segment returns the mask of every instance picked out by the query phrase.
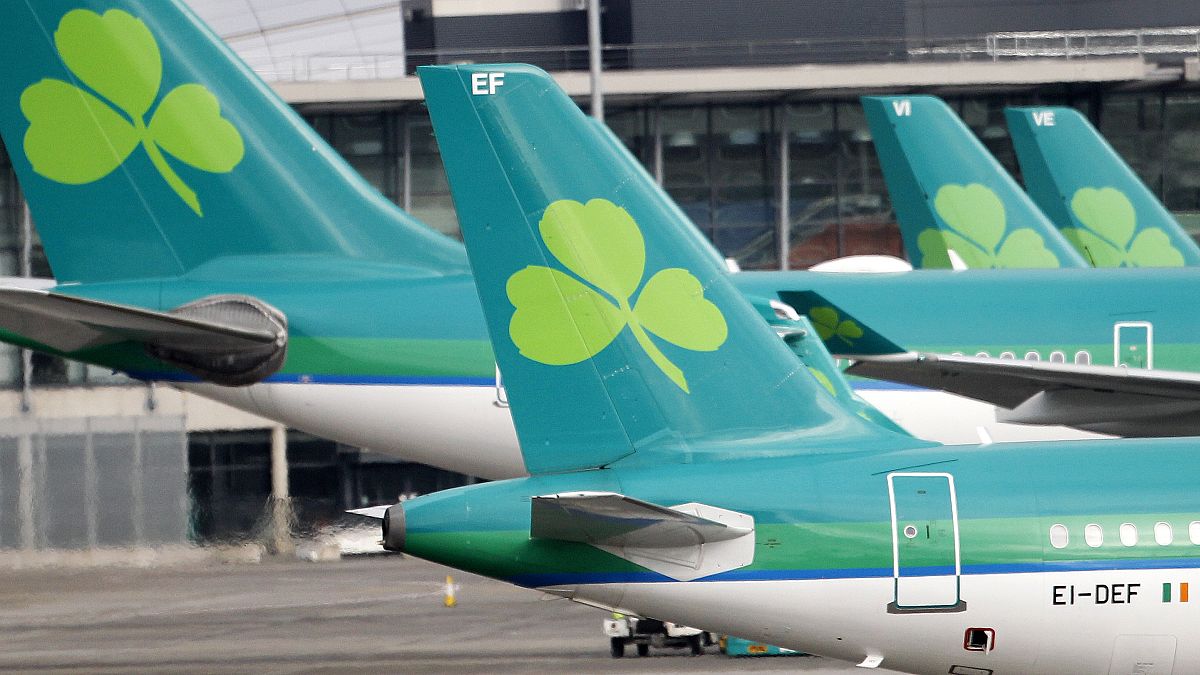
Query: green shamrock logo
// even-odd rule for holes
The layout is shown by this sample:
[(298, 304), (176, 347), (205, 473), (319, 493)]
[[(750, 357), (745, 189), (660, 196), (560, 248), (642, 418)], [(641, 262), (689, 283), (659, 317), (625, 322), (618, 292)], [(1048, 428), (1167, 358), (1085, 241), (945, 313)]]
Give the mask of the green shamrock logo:
[(842, 320), (837, 310), (831, 307), (813, 307), (808, 313), (821, 339), (826, 342), (836, 336), (848, 345), (853, 346), (853, 341), (863, 337), (864, 331), (855, 321), (848, 319)]
[(59, 56), (81, 86), (57, 79), (44, 79), (26, 88), (20, 99), (21, 110), (30, 124), (24, 140), (24, 150), (36, 173), (61, 184), (80, 185), (96, 182), (118, 169), (140, 144), (164, 180), (197, 215), (204, 216), (197, 195), (175, 171), (163, 152), (186, 165), (211, 173), (228, 173), (240, 163), (244, 154), (243, 140), (236, 128), (221, 116), (219, 101), (200, 84), (185, 84), (172, 89), (159, 101), (163, 67), (159, 45), (143, 21), (121, 10), (111, 10), (102, 15), (78, 8), (64, 15), (53, 37)]
[(837, 390), (831, 379), (823, 372), (811, 366), (807, 366), (808, 370), (822, 387), (832, 396), (836, 399), (838, 396)]
[(1082, 228), (1064, 228), (1063, 233), (1095, 267), (1155, 267), (1184, 266), (1183, 254), (1173, 246), (1168, 236), (1161, 228), (1149, 227), (1134, 235), (1137, 229), (1136, 212), (1128, 197), (1117, 189), (1106, 187), (1101, 189), (1089, 188), (1078, 189), (1072, 198), (1071, 208)]
[(969, 268), (1055, 268), (1061, 265), (1054, 253), (1048, 250), (1041, 235), (1029, 228), (1018, 228), (1009, 233), (1005, 206), (993, 190), (981, 184), (973, 183), (965, 186), (952, 184), (943, 185), (937, 192), (934, 203), (935, 210), (948, 229), (929, 228), (920, 233), (918, 240), (924, 267), (952, 268), (947, 250), (952, 248)]
[(643, 285), (646, 252), (643, 236), (636, 222), (625, 210), (604, 199), (592, 199), (586, 205), (572, 200), (555, 201), (546, 210), (539, 224), (540, 236), (554, 258), (576, 276), (546, 266), (529, 266), (513, 274), (507, 282), (507, 295), (515, 310), (509, 328), (511, 338), (523, 356), (546, 365), (571, 365), (592, 357), (604, 350), (627, 325), (651, 360), (683, 391), (690, 393), (684, 374), (659, 348), (650, 335), (682, 348), (695, 351), (716, 351), (727, 339), (727, 326), (721, 311), (703, 295), (702, 283), (686, 269), (670, 268), (657, 272)]

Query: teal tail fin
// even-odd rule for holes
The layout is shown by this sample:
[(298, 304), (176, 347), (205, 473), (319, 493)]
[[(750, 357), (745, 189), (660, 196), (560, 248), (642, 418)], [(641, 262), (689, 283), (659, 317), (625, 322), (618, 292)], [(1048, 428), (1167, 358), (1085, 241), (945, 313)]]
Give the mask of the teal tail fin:
[(534, 473), (601, 466), (632, 454), (637, 461), (682, 461), (702, 453), (783, 453), (813, 446), (863, 448), (900, 437), (844, 408), (795, 357), (732, 284), (724, 267), (688, 230), (692, 226), (644, 172), (630, 168), (626, 154), (592, 124), (545, 72), (526, 65), (423, 66), (419, 70), (498, 361), (504, 378), (527, 467)]
[(932, 96), (890, 96), (861, 98), (908, 255), (915, 268), (950, 268), (955, 255), (969, 268), (1034, 268), (1087, 267), (1086, 263), (993, 156), (943, 101)]
[(1057, 107), (1007, 108), (1006, 117), (1027, 189), (1034, 200), (1079, 251), (1097, 267), (1155, 267), (1200, 265), (1200, 248), (1128, 165), (1081, 113), (1071, 108)]
[(5, 36), (0, 47), (0, 131), (30, 206), (54, 274), (60, 282), (86, 282), (179, 275), (220, 257), (301, 254), (376, 260), (433, 269), (466, 269), (462, 246), (402, 213), (367, 184), (179, 0), (20, 0), (0, 3), (0, 22)]

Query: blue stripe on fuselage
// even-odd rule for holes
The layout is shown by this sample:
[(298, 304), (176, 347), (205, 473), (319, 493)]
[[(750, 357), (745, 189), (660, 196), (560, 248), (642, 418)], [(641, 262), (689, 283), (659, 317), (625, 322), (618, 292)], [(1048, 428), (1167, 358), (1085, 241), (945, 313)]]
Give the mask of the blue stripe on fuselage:
[[(1200, 558), (1164, 558), (1163, 559), (1111, 560), (964, 565), (962, 569), (963, 576), (1057, 572), (1159, 570), (1200, 568)], [(788, 581), (838, 579), (892, 578), (894, 569), (888, 567), (805, 570), (736, 570), (694, 580), (694, 582), (750, 581)], [(530, 587), (616, 583), (657, 583), (678, 581), (659, 573), (650, 571), (579, 573), (557, 573), (518, 575), (507, 580), (518, 585)], [(902, 572), (904, 577), (953, 575), (953, 566), (929, 567), (907, 568)]]

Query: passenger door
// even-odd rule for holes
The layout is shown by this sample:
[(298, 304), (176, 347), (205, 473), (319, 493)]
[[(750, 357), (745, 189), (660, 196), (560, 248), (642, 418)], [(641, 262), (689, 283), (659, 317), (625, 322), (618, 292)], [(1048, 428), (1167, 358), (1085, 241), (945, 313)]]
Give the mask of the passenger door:
[(1114, 325), (1114, 366), (1125, 366), (1129, 368), (1153, 369), (1153, 325), (1149, 322), (1137, 321), (1135, 322), (1119, 322)]
[(894, 597), (887, 610), (891, 613), (964, 611), (966, 606), (960, 596), (961, 562), (956, 497), (953, 476), (946, 473), (892, 473), (887, 476), (891, 514), (894, 572)]

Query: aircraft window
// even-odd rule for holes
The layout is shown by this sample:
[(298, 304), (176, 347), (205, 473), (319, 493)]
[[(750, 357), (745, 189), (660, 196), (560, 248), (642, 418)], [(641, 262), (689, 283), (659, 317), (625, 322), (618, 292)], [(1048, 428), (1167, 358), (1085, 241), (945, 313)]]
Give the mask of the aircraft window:
[(1014, 352), (1010, 351), (1003, 351), (999, 356), (1000, 360), (1001, 359), (1015, 360), (1016, 356)]
[(1094, 548), (1102, 546), (1103, 542), (1103, 530), (1101, 526), (1095, 523), (1086, 525), (1084, 532), (1085, 541), (1088, 546)]
[(1065, 353), (1061, 351), (1054, 351), (1050, 353), (1049, 360), (1052, 363), (1065, 363)]
[(1189, 526), (1189, 536), (1192, 544), (1196, 545), (1200, 545), (1200, 521), (1192, 521)]
[(1061, 524), (1055, 524), (1050, 529), (1050, 542), (1053, 547), (1057, 549), (1065, 548), (1069, 542), (1069, 535), (1067, 527)]
[(1030, 361), (1040, 361), (1041, 359), (1040, 353), (1036, 351), (1028, 351), (1025, 355), (1025, 360)]
[(1074, 361), (1076, 365), (1091, 365), (1091, 357), (1090, 352), (1083, 350), (1075, 352)]
[(990, 356), (989, 352), (985, 351), (980, 351), (975, 354), (976, 357), (985, 358), (990, 358)]
[(1119, 529), (1121, 543), (1125, 546), (1130, 547), (1137, 545), (1138, 541), (1138, 532), (1136, 526), (1131, 523), (1123, 523)]
[(1161, 546), (1167, 546), (1173, 544), (1173, 529), (1169, 523), (1160, 521), (1155, 524), (1154, 529), (1154, 535), (1156, 543)]

